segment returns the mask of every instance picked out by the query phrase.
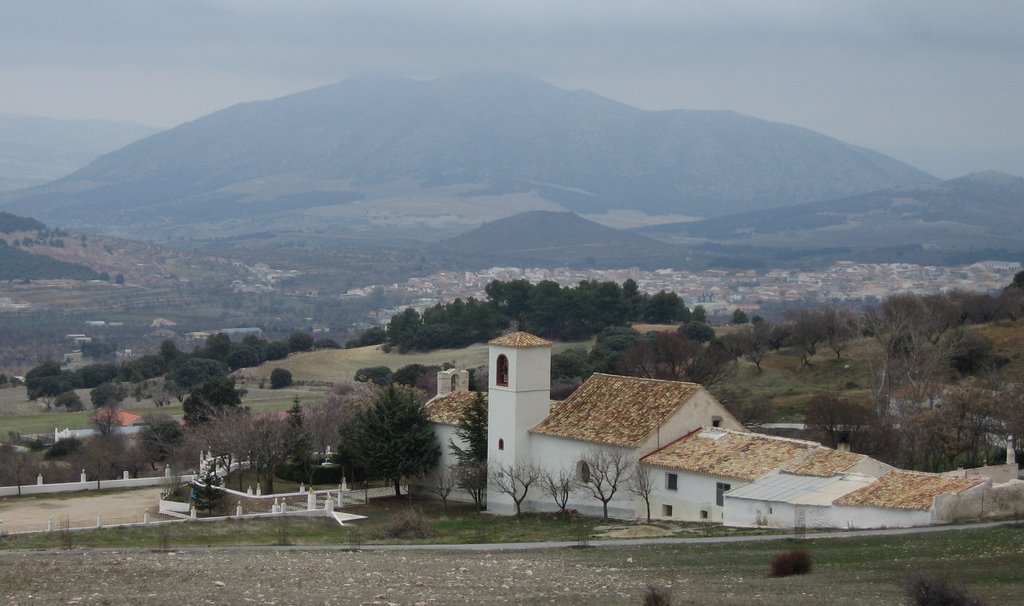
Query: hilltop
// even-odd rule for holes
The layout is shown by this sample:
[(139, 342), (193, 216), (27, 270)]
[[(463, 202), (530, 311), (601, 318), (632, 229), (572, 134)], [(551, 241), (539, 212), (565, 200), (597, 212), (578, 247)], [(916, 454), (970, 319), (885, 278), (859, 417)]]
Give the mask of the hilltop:
[(564, 90), (535, 79), (507, 73), (469, 73), (428, 81), (381, 77), (359, 77), (277, 99), (236, 105), (126, 146), (53, 183), (7, 195), (4, 204), (14, 210), (29, 209), (43, 220), (107, 231), (185, 235), (222, 235), (280, 230), (375, 229), (399, 226), (433, 228), (470, 226), (527, 210), (566, 210), (591, 214), (622, 208), (657, 215), (715, 216), (727, 211), (759, 209), (934, 181), (933, 177), (889, 157), (794, 126), (764, 121), (731, 112), (694, 110), (644, 111), (588, 92)]
[[(635, 233), (679, 243), (711, 242), (720, 245), (758, 249), (829, 248), (848, 258), (888, 251), (888, 261), (898, 257), (913, 262), (914, 255), (936, 250), (946, 254), (945, 263), (952, 264), (976, 261), (992, 254), (1024, 256), (1024, 178), (991, 171), (922, 186), (890, 188), (855, 196), (719, 217), (694, 222), (665, 224), (635, 229)], [(978, 251), (970, 258), (959, 258), (958, 251)]]
[(682, 251), (678, 248), (653, 239), (604, 226), (568, 212), (530, 211), (484, 224), (468, 232), (433, 245), (429, 250), (440, 258), (461, 259), (461, 266), (530, 265), (554, 264), (558, 265), (606, 267), (638, 265), (660, 267), (669, 265), (678, 260)]

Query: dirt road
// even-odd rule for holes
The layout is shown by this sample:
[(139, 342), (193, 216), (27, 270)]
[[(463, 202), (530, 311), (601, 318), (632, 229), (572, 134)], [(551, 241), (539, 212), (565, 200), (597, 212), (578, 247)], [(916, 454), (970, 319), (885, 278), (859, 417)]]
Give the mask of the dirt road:
[(14, 497), (0, 498), (0, 519), (7, 525), (33, 524), (46, 523), (51, 518), (57, 525), (61, 519), (79, 520), (93, 520), (101, 514), (107, 519), (138, 515), (142, 515), (148, 507), (150, 514), (156, 514), (161, 488), (159, 486), (127, 491), (88, 493), (77, 493), (45, 498), (27, 497)]

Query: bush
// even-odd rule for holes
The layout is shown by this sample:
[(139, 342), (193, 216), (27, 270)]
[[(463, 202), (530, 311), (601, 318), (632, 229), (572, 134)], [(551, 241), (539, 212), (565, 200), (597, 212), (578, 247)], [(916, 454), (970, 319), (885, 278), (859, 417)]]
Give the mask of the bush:
[(652, 586), (648, 586), (643, 595), (643, 606), (671, 606), (671, 594), (669, 590), (659, 588)]
[(292, 385), (293, 381), (293, 377), (291, 372), (284, 368), (274, 368), (270, 375), (270, 384), (272, 389), (281, 389)]
[[(312, 467), (312, 484), (321, 485), (336, 485), (341, 483), (344, 470), (341, 465), (323, 465)], [(275, 467), (275, 476), (288, 481), (297, 482), (307, 482), (309, 478), (302, 467), (284, 463)]]
[(429, 538), (437, 535), (437, 532), (431, 527), (429, 523), (419, 510), (410, 508), (401, 511), (397, 513), (388, 525), (382, 532), (385, 538), (416, 539)]
[(48, 459), (62, 458), (76, 452), (82, 447), (82, 441), (77, 438), (70, 437), (59, 440), (55, 443), (44, 456)]
[(919, 606), (985, 606), (982, 601), (971, 598), (962, 588), (952, 585), (942, 578), (926, 573), (917, 573), (910, 578), (906, 585), (906, 592), (914, 605)]
[(792, 550), (778, 555), (771, 561), (770, 572), (770, 577), (784, 577), (792, 575), (806, 574), (812, 571), (812, 563), (810, 555), (806, 550)]

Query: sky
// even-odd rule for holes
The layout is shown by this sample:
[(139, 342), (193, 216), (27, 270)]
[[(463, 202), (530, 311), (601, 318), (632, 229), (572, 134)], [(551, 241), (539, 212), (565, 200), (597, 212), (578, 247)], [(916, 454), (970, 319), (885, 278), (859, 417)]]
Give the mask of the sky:
[(169, 127), (239, 102), (276, 97), (362, 74), (383, 74), (428, 79), (468, 70), (509, 70), (540, 78), (564, 88), (589, 90), (643, 109), (727, 109), (764, 119), (799, 125), (853, 143), (884, 150), (917, 148), (950, 152), (1024, 149), (1024, 1), (864, 0), (655, 1), (539, 0), (280, 1), (264, 0), (4, 0), (0, 5), (0, 112), (66, 118), (101, 118)]

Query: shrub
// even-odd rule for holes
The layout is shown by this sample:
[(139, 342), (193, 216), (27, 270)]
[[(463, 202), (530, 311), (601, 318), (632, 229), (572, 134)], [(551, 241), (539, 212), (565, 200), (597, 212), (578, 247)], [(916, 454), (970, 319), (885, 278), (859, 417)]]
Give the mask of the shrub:
[[(341, 483), (344, 469), (341, 465), (321, 465), (312, 468), (312, 484), (321, 485), (335, 485)], [(306, 482), (310, 479), (301, 467), (286, 463), (282, 463), (275, 467), (275, 476), (288, 481), (297, 482)]]
[(770, 568), (770, 577), (784, 577), (792, 575), (806, 574), (812, 571), (812, 563), (810, 555), (806, 550), (791, 550), (791, 551), (779, 554), (771, 561)]
[(671, 606), (671, 592), (668, 590), (652, 586), (648, 586), (643, 595), (643, 606)]
[(62, 458), (76, 452), (82, 447), (82, 441), (74, 437), (69, 437), (57, 441), (44, 456), (48, 459)]
[(270, 383), (272, 389), (281, 389), (292, 385), (293, 381), (293, 377), (291, 372), (284, 368), (274, 368), (270, 375)]
[(426, 519), (419, 510), (410, 508), (401, 511), (395, 515), (389, 524), (382, 532), (385, 538), (418, 539), (433, 537), (437, 534)]
[(962, 588), (951, 584), (942, 578), (926, 573), (918, 573), (911, 576), (906, 585), (906, 592), (914, 605), (919, 606), (984, 606), (983, 602), (970, 597)]

